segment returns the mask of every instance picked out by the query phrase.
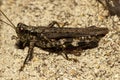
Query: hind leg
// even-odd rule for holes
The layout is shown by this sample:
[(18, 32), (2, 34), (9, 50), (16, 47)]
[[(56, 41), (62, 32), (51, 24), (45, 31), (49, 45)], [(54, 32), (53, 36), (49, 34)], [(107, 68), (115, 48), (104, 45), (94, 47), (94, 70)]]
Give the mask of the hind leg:
[(68, 25), (68, 22), (65, 22), (61, 27), (57, 21), (53, 21), (47, 26), (50, 27), (56, 27), (53, 25), (57, 25), (58, 28), (62, 28), (67, 25)]

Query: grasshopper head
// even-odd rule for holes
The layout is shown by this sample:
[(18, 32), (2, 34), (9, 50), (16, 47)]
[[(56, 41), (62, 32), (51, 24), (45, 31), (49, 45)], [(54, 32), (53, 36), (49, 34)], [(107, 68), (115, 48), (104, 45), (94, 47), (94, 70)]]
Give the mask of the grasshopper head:
[(25, 27), (26, 29), (26, 25), (22, 23), (18, 23), (16, 29), (16, 33), (19, 34), (24, 34), (25, 30), (26, 31)]
[(16, 29), (15, 30), (19, 39), (23, 41), (25, 41), (29, 36), (28, 37), (29, 33), (27, 29), (26, 30), (27, 27), (28, 26), (22, 23), (18, 23)]
[(17, 48), (22, 49), (26, 46), (27, 43), (26, 43), (29, 37), (28, 34), (29, 36), (28, 31), (29, 30), (26, 30), (27, 25), (26, 25), (22, 23), (18, 23), (16, 29), (15, 29), (17, 34), (18, 40), (16, 44)]

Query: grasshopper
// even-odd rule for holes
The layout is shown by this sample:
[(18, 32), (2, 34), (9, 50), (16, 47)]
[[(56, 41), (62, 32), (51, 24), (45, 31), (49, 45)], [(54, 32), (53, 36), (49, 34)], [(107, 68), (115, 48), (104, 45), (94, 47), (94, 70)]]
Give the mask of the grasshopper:
[[(108, 28), (99, 28), (95, 26), (91, 26), (86, 28), (67, 28), (63, 27), (67, 24), (67, 22), (61, 27), (57, 21), (55, 21), (51, 22), (48, 26), (36, 26), (38, 27), (33, 26), (29, 26), (25, 24), (21, 23), (19, 23), (18, 22), (17, 27), (13, 24), (5, 14), (0, 10), (0, 11), (7, 19), (11, 24), (8, 24), (16, 31), (17, 37), (15, 37), (17, 42), (16, 44), (17, 48), (21, 49), (25, 49), (23, 48), (28, 47), (28, 53), (25, 59), (23, 64), (20, 69), (20, 71), (22, 71), (26, 63), (27, 65), (28, 61), (32, 60), (33, 56), (34, 47), (38, 47), (39, 48), (47, 51), (51, 53), (55, 52), (56, 53), (61, 54), (64, 58), (68, 60), (73, 60), (67, 56), (67, 52), (75, 50), (82, 50), (87, 49), (94, 48), (98, 46), (98, 43), (102, 37), (104, 37), (108, 32), (109, 31)], [(7, 23), (1, 20), (3, 22), (7, 24), (9, 23)], [(56, 24), (57, 26), (57, 27), (55, 26)]]

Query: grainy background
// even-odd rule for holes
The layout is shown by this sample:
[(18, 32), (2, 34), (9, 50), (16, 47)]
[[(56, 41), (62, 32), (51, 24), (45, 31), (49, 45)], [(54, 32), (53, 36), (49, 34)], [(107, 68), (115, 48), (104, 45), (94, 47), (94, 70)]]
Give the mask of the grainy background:
[[(108, 11), (103, 8), (103, 6), (94, 0), (1, 0), (0, 3), (0, 8), (9, 18), (15, 25), (20, 22), (24, 23), (28, 25), (32, 25), (36, 26), (41, 25), (48, 25), (51, 21), (55, 20), (61, 23), (68, 21), (69, 25), (65, 27), (87, 27), (92, 25), (96, 25), (98, 27), (106, 27), (111, 31), (103, 38), (102, 38), (100, 42), (98, 47), (93, 49), (89, 49), (85, 51), (82, 51), (80, 56), (75, 56), (71, 54), (68, 56), (75, 58), (79, 60), (80, 61), (76, 63), (74, 62), (65, 60), (62, 56), (55, 54), (48, 55), (48, 52), (42, 50), (38, 48), (34, 48), (34, 57), (32, 61), (25, 67), (23, 72), (19, 73), (19, 71), (18, 71), (22, 64), (27, 54), (28, 48), (23, 49), (25, 50), (16, 49), (14, 45), (16, 41), (15, 40), (11, 40), (11, 37), (16, 34), (14, 30), (10, 26), (0, 22), (0, 80), (120, 80), (120, 18), (116, 16), (108, 16)], [(7, 22), (7, 21), (0, 13), (0, 18), (5, 21)]]

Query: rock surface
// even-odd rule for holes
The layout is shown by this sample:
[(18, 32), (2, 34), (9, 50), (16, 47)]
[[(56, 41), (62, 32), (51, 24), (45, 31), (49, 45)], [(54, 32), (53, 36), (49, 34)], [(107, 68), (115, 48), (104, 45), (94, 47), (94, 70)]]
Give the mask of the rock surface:
[[(109, 11), (103, 9), (102, 5), (95, 0), (4, 0), (0, 1), (0, 8), (9, 18), (15, 25), (20, 22), (24, 23), (28, 25), (32, 25), (36, 26), (41, 25), (47, 25), (52, 21), (57, 21), (61, 23), (68, 22), (69, 22), (69, 25), (65, 27), (87, 27), (92, 25), (96, 25), (98, 27), (106, 27), (110, 30), (108, 34), (103, 38), (101, 40), (98, 47), (93, 49), (89, 49), (84, 51), (82, 51), (80, 56), (75, 56), (71, 54), (67, 56), (75, 58), (79, 60), (79, 62), (74, 62), (65, 60), (61, 55), (54, 54), (48, 55), (48, 52), (42, 50), (38, 48), (34, 48), (34, 56), (33, 60), (26, 65), (23, 71), (19, 73), (19, 69), (23, 63), (24, 60), (27, 54), (28, 48), (23, 49), (25, 50), (16, 49), (14, 45), (16, 41), (15, 40), (11, 40), (11, 37), (16, 34), (13, 28), (10, 27), (10, 26), (0, 22), (0, 80), (120, 80), (120, 18), (117, 16), (108, 16), (108, 12)], [(8, 22), (3, 15), (0, 14), (0, 18), (5, 21)], [(106, 18), (107, 15), (108, 17)]]

